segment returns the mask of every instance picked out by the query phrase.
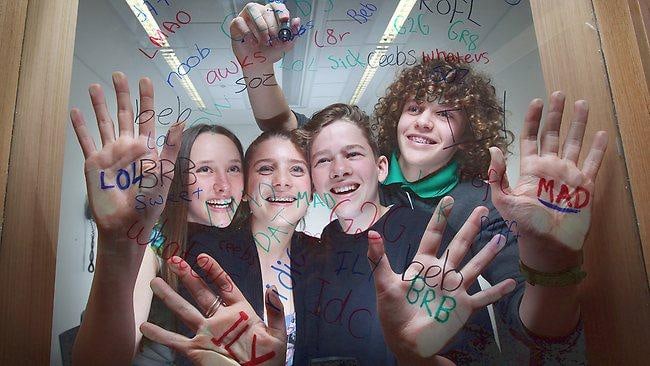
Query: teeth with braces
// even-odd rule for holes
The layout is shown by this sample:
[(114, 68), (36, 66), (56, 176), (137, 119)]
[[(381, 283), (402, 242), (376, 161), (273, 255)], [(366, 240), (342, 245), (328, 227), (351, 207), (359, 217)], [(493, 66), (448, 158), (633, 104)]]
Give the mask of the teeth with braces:
[(355, 190), (360, 186), (357, 184), (352, 184), (354, 185), (349, 185), (341, 187), (336, 187), (332, 189), (333, 192), (337, 194), (349, 193), (350, 192)]
[(232, 201), (232, 198), (227, 198), (229, 199), (219, 199), (221, 200), (215, 199), (207, 200), (206, 203), (210, 205), (221, 206), (226, 207), (224, 206), (228, 206)]
[(297, 199), (294, 197), (270, 197), (266, 199), (266, 200), (270, 202), (289, 203), (293, 202)]
[(426, 144), (433, 144), (436, 142), (430, 139), (418, 136), (411, 136), (410, 135), (409, 140), (413, 141), (417, 143)]

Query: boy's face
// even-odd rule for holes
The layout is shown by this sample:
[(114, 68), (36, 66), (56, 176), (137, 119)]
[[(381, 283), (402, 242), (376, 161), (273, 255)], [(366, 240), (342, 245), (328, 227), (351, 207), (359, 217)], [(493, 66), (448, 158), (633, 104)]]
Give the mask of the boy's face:
[(423, 177), (442, 168), (451, 160), (459, 145), (455, 145), (462, 141), (466, 119), (462, 110), (458, 110), (433, 102), (418, 102), (410, 99), (405, 105), (397, 126), (397, 141), (400, 153), (399, 161), (402, 169), (410, 171), (419, 170), (419, 176)]
[[(323, 128), (313, 141), (310, 159), (312, 179), (315, 189), (319, 194), (330, 193), (337, 203), (335, 213), (339, 219), (352, 219), (359, 216), (364, 209), (364, 203), (369, 202), (379, 206), (378, 183), (386, 178), (388, 161), (384, 156), (375, 159), (372, 149), (361, 129), (352, 123), (342, 120), (338, 120)], [(372, 209), (365, 206), (365, 210)]]

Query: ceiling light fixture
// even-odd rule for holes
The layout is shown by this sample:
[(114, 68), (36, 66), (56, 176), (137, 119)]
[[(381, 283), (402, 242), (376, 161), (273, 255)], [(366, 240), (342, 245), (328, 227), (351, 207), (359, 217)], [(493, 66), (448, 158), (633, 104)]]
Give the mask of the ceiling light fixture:
[(372, 67), (371, 64), (378, 64), (381, 57), (386, 54), (391, 43), (393, 43), (400, 31), (407, 18), (416, 2), (416, 0), (401, 0), (398, 4), (393, 14), (388, 23), (386, 28), (377, 45), (375, 50), (368, 63), (351, 99), (349, 104), (358, 104), (365, 91), (372, 80), (378, 68), (379, 67)]
[[(138, 0), (125, 0), (131, 10), (138, 20), (149, 37), (155, 38), (162, 46), (160, 51), (165, 61), (171, 69), (172, 71), (177, 73), (181, 64), (174, 51), (168, 43), (166, 38), (160, 37), (162, 33), (154, 17), (146, 6), (142, 9), (138, 8), (136, 3), (142, 3)], [(180, 84), (181, 84), (185, 90), (188, 96), (192, 99), (199, 109), (205, 109), (206, 106), (197, 90), (188, 75), (180, 76)], [(140, 18), (144, 15), (144, 19)]]

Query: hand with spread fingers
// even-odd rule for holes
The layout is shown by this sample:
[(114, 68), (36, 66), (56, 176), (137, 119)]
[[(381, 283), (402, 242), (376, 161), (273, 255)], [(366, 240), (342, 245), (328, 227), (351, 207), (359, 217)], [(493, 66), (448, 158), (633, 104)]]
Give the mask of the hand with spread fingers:
[(232, 48), (244, 71), (269, 70), (275, 62), (281, 59), (283, 54), (291, 50), (295, 44), (294, 35), (300, 27), (300, 18), (291, 19), (285, 4), (277, 2), (271, 2), (265, 5), (251, 2), (246, 4), (240, 13), (231, 21), (230, 28)]
[(117, 100), (119, 135), (115, 137), (114, 124), (109, 114), (103, 90), (97, 83), (90, 86), (89, 91), (96, 117), (103, 147), (98, 151), (88, 130), (83, 116), (79, 109), (73, 108), (70, 113), (73, 126), (85, 158), (84, 170), (90, 206), (100, 234), (100, 238), (107, 240), (126, 240), (127, 229), (139, 220), (145, 228), (138, 238), (143, 242), (138, 244), (144, 245), (148, 244), (149, 233), (162, 211), (164, 204), (148, 208), (143, 213), (135, 210), (135, 197), (139, 194), (155, 197), (161, 196), (166, 199), (173, 174), (173, 165), (179, 150), (183, 124), (176, 124), (170, 128), (168, 134), (168, 142), (159, 154), (156, 149), (147, 147), (147, 141), (149, 134), (155, 136), (154, 101), (153, 85), (148, 78), (142, 78), (139, 83), (140, 97), (143, 112), (140, 118), (139, 131), (136, 135), (134, 129), (134, 114), (131, 102), (127, 78), (124, 74), (117, 72), (112, 75)]
[(520, 177), (516, 186), (510, 188), (505, 171), (505, 163), (503, 155), (498, 148), (490, 148), (491, 157), (490, 178), (492, 201), (504, 219), (517, 222), (517, 228), (521, 235), (520, 246), (522, 254), (532, 249), (539, 255), (540, 263), (525, 263), (541, 270), (558, 270), (563, 266), (561, 262), (556, 267), (551, 263), (543, 263), (542, 258), (557, 253), (557, 257), (565, 256), (581, 249), (590, 225), (591, 211), (594, 198), (595, 180), (607, 146), (607, 133), (603, 131), (595, 132), (590, 149), (581, 169), (577, 166), (588, 117), (588, 106), (586, 101), (580, 100), (575, 102), (572, 122), (567, 137), (564, 142), (561, 156), (559, 152), (560, 142), (559, 133), (565, 102), (565, 97), (562, 92), (556, 92), (551, 96), (550, 105), (545, 124), (541, 132), (541, 147), (538, 152), (537, 140), (543, 106), (543, 102), (538, 99), (531, 102), (528, 109), (520, 139), (521, 152), (520, 163)]
[(261, 320), (227, 274), (214, 259), (204, 253), (197, 257), (197, 262), (204, 271), (207, 279), (214, 282), (220, 290), (220, 294), (214, 294), (203, 280), (180, 257), (171, 257), (168, 262), (173, 272), (179, 276), (196, 301), (200, 310), (196, 308), (178, 294), (159, 277), (151, 281), (151, 286), (154, 292), (196, 335), (191, 339), (149, 323), (143, 323), (140, 328), (142, 332), (147, 338), (170, 347), (183, 354), (197, 365), (229, 365), (238, 363), (244, 365), (285, 365), (287, 335), (285, 326), (283, 306), (274, 287), (267, 289), (265, 296), (265, 304), (268, 317), (268, 326)]
[(452, 197), (444, 197), (436, 208), (423, 236), (414, 259), (401, 276), (393, 272), (384, 253), (383, 238), (376, 232), (370, 231), (368, 235), (369, 244), (368, 257), (373, 269), (379, 315), (385, 340), (390, 349), (397, 356), (399, 363), (413, 365), (440, 362), (436, 355), (455, 335), (462, 327), (474, 311), (496, 301), (515, 288), (515, 281), (511, 279), (505, 280), (488, 289), (470, 296), (466, 291), (481, 272), (495, 257), (506, 241), (503, 236), (497, 235), (461, 269), (458, 268), (480, 229), (480, 217), (487, 214), (487, 207), (476, 207), (440, 258), (437, 254), (453, 201)]

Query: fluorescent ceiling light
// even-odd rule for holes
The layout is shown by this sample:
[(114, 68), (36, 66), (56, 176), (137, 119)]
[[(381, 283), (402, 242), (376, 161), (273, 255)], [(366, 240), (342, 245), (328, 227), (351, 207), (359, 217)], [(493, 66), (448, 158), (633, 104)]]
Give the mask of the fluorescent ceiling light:
[[(179, 67), (181, 64), (174, 51), (167, 41), (166, 37), (160, 37), (161, 31), (155, 19), (147, 7), (145, 6), (141, 9), (135, 5), (138, 3), (142, 4), (141, 0), (125, 0), (147, 34), (157, 40), (161, 38), (163, 39), (159, 42), (162, 46), (160, 50), (163, 57), (173, 72), (178, 72)], [(180, 76), (179, 74), (181, 84), (189, 97), (193, 100), (199, 109), (205, 109), (206, 106), (188, 75)], [(141, 20), (139, 15), (145, 14), (144, 20)]]
[(371, 63), (377, 64), (380, 58), (386, 54), (390, 45), (396, 38), (417, 0), (401, 0), (398, 4), (395, 11), (390, 19), (384, 32), (380, 39), (372, 56), (369, 61), (350, 101), (350, 104), (357, 104), (360, 100), (368, 86), (372, 80), (378, 68), (379, 67), (372, 67)]

